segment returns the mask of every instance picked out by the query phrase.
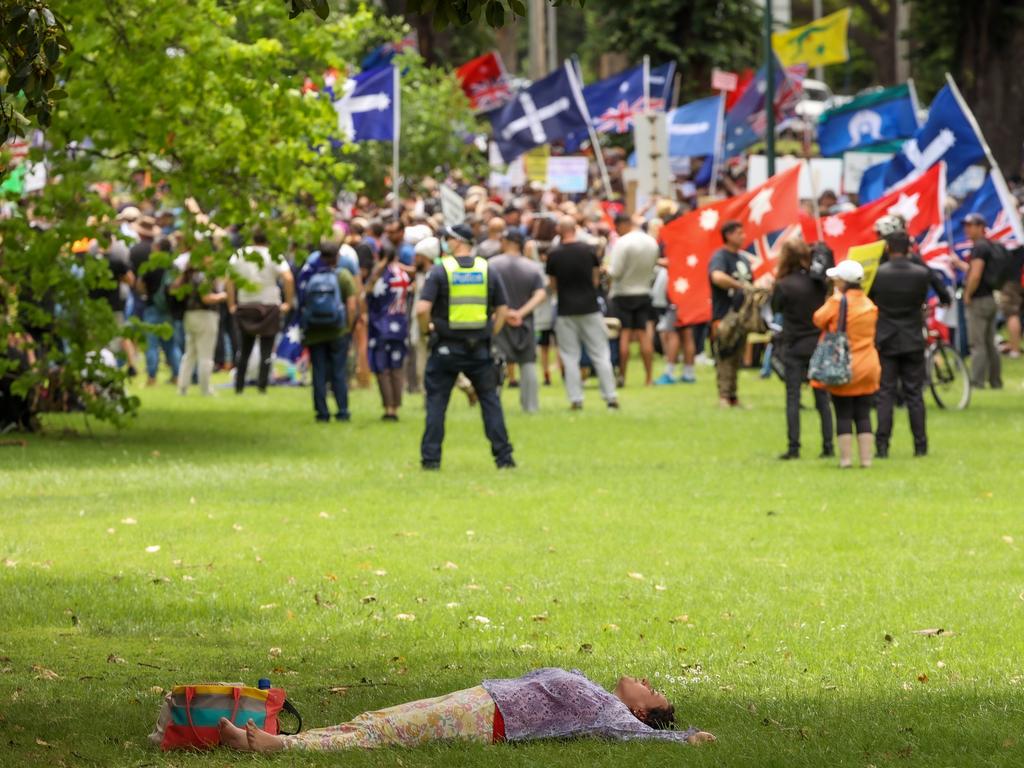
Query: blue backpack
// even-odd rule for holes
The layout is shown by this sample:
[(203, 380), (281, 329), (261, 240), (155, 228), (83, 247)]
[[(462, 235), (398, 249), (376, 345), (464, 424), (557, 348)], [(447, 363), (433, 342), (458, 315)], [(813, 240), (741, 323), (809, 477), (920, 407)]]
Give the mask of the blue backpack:
[(301, 326), (305, 330), (339, 329), (347, 325), (347, 314), (342, 298), (337, 273), (333, 270), (316, 271), (310, 278), (305, 288), (301, 314)]

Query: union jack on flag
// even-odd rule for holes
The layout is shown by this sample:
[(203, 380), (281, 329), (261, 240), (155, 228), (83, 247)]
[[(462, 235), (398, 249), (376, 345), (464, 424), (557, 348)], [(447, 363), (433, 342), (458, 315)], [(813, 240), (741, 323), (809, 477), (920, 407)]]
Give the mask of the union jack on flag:
[[(625, 100), (620, 101), (614, 106), (610, 107), (600, 114), (594, 116), (595, 128), (600, 133), (627, 133), (633, 125), (635, 115), (642, 114), (644, 107), (644, 99), (640, 97), (631, 103)], [(660, 111), (665, 108), (665, 99), (652, 97), (649, 100), (651, 110)]]
[(755, 279), (774, 272), (784, 243), (794, 237), (802, 239), (802, 226), (798, 223), (787, 226), (781, 230), (763, 235), (753, 241), (753, 259), (751, 259), (752, 272)]

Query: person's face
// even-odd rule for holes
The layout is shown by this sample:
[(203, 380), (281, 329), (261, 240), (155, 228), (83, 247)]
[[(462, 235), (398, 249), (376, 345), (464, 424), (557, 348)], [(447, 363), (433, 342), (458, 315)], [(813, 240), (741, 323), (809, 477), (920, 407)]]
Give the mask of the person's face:
[(744, 228), (740, 227), (730, 232), (726, 239), (726, 244), (735, 249), (740, 249), (744, 244), (746, 242)]
[(396, 245), (401, 244), (404, 234), (404, 226), (393, 224), (386, 227), (385, 234), (389, 240)]
[(985, 234), (985, 227), (979, 223), (970, 222), (964, 224), (964, 230), (967, 237), (973, 240), (982, 238)]
[(640, 679), (623, 675), (618, 681), (613, 693), (636, 715), (643, 715), (657, 708), (666, 708), (670, 705), (668, 699), (652, 687), (646, 678)]

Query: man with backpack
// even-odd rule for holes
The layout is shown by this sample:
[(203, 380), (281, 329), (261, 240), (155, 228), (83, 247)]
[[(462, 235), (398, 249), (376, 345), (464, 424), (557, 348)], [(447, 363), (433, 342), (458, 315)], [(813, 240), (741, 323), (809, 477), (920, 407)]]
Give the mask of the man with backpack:
[(996, 342), (996, 326), (997, 308), (994, 292), (1005, 284), (1010, 267), (1010, 260), (1007, 252), (1003, 246), (986, 238), (987, 222), (982, 214), (973, 211), (964, 218), (964, 232), (972, 243), (968, 272), (963, 294), (968, 324), (967, 328), (971, 359), (971, 383), (974, 388), (983, 389), (987, 382), (994, 389), (1002, 389), (1001, 361)]
[(357, 315), (357, 292), (354, 280), (347, 270), (339, 268), (339, 243), (327, 240), (320, 243), (319, 254), (310, 258), (302, 268), (298, 281), (300, 313), (303, 343), (309, 348), (313, 383), (313, 401), (317, 422), (328, 422), (330, 418), (326, 397), (327, 386), (330, 382), (337, 409), (334, 419), (347, 422), (350, 418), (348, 403), (347, 359), (352, 326)]

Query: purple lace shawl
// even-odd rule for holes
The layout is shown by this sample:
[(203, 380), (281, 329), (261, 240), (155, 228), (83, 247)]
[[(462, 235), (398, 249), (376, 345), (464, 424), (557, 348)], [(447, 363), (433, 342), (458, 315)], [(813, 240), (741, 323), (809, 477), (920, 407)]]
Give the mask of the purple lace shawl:
[(494, 700), (504, 719), (507, 741), (520, 741), (549, 738), (594, 737), (620, 740), (652, 739), (682, 743), (698, 729), (692, 728), (686, 731), (656, 730), (639, 721), (617, 697), (589, 680), (578, 670), (567, 671), (559, 668), (544, 668), (529, 673), (519, 678), (484, 680), (483, 686)]

